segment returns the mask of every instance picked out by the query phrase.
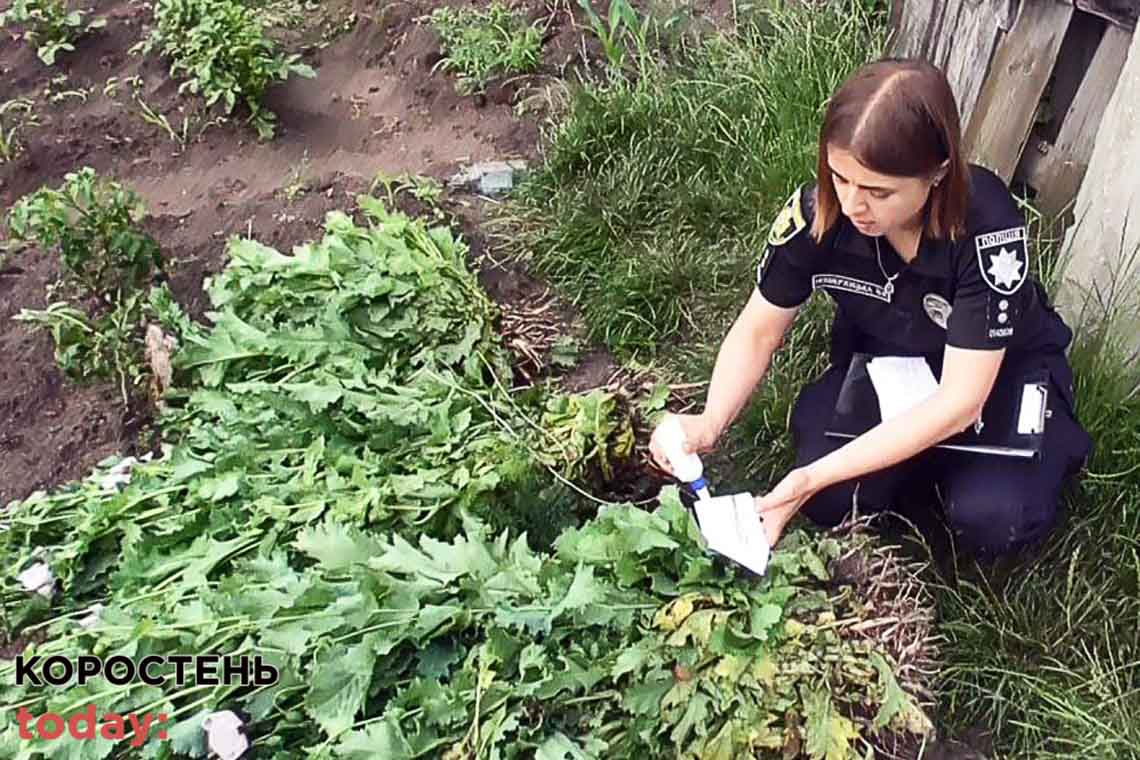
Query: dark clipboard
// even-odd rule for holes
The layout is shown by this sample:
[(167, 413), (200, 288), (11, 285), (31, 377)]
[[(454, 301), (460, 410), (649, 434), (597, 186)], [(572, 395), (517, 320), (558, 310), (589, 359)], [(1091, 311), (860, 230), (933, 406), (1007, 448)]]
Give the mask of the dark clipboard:
[[(1044, 443), (1044, 432), (1048, 417), (1049, 375), (1045, 368), (1020, 373), (1000, 374), (983, 409), (980, 423), (935, 445), (938, 448), (1035, 461), (1040, 459)], [(854, 353), (838, 395), (832, 418), (825, 431), (826, 436), (836, 438), (854, 438), (879, 424), (881, 420), (878, 398), (866, 365), (874, 356), (863, 353)]]

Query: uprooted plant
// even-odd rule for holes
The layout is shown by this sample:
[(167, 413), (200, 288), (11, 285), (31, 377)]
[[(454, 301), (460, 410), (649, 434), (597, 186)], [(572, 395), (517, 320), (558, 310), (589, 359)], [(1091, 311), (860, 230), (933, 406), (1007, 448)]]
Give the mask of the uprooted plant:
[(145, 300), (141, 297), (153, 271), (163, 263), (157, 243), (138, 226), (146, 211), (136, 194), (115, 182), (97, 176), (92, 168), (87, 167), (67, 175), (59, 188), (44, 187), (22, 198), (9, 213), (8, 228), (14, 242), (33, 243), (45, 250), (57, 248), (60, 255), (60, 280), (49, 288), (49, 306), (44, 310), (23, 310), (14, 318), (42, 326), (51, 332), (55, 341), (57, 361), (68, 376), (79, 380), (106, 377), (117, 378), (124, 403), (128, 403), (128, 390), (143, 374), (141, 355), (141, 324)]
[[(789, 533), (764, 579), (746, 578), (704, 552), (699, 532), (672, 489), (653, 514), (631, 505), (607, 505), (588, 522), (572, 521), (547, 552), (517, 528), (492, 527), (505, 511), (530, 502), (538, 519), (560, 519), (542, 510), (546, 466), (571, 476), (588, 460), (611, 463), (629, 436), (605, 393), (551, 403), (550, 389), (508, 390), (509, 365), (494, 326), (497, 311), (466, 267), (466, 247), (444, 227), (429, 227), (361, 196), (364, 224), (332, 212), (323, 239), (285, 254), (251, 240), (231, 240), (227, 268), (208, 283), (211, 327), (190, 322), (161, 287), (151, 291), (153, 309), (182, 346), (175, 358), (176, 387), (163, 421), (163, 455), (153, 462), (116, 464), (59, 493), (34, 495), (5, 512), (0, 548), (5, 579), (37, 566), (37, 594), (9, 587), (3, 595), (8, 631), (33, 638), (25, 655), (142, 652), (153, 655), (258, 653), (279, 672), (275, 683), (110, 684), (99, 678), (51, 691), (17, 686), (7, 696), (34, 711), (89, 702), (97, 692), (102, 710), (166, 713), (172, 754), (204, 757), (201, 719), (214, 709), (244, 710), (253, 742), (272, 756), (317, 758), (624, 757), (685, 753), (718, 758), (782, 751), (785, 757), (844, 758), (863, 754), (881, 729), (920, 734), (928, 728), (912, 682), (894, 675), (909, 653), (867, 633), (883, 616), (858, 602), (865, 594), (834, 591), (832, 565), (871, 540)], [(18, 760), (46, 751), (43, 740), (22, 740), (9, 710), (0, 746)], [(100, 756), (124, 756), (130, 749), (104, 742)], [(544, 454), (566, 443), (565, 458)]]
[(0, 14), (0, 26), (20, 25), (24, 27), (23, 39), (36, 46), (38, 58), (46, 65), (53, 65), (59, 52), (75, 50), (73, 42), (89, 31), (103, 27), (107, 19), (101, 18), (85, 22), (86, 11), (69, 10), (63, 0), (13, 0), (8, 10)]

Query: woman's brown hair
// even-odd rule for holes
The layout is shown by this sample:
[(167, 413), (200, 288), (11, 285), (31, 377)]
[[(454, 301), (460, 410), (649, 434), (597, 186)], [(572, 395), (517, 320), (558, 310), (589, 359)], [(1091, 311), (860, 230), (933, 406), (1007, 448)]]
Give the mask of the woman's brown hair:
[(952, 90), (944, 75), (935, 66), (921, 60), (892, 58), (869, 63), (850, 76), (829, 101), (819, 137), (816, 209), (811, 235), (819, 242), (842, 214), (827, 159), (828, 145), (850, 152), (862, 165), (875, 172), (893, 176), (930, 178), (945, 161), (948, 173), (931, 189), (925, 233), (936, 239), (955, 239), (964, 234), (969, 180), (966, 162), (962, 155), (959, 116)]

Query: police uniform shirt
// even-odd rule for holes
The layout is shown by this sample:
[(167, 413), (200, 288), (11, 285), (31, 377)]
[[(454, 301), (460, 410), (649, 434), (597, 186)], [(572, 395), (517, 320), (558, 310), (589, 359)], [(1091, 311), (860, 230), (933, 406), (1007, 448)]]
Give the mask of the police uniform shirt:
[(1009, 353), (1064, 351), (1072, 333), (1052, 308), (1041, 285), (1030, 276), (1023, 217), (1003, 181), (983, 167), (971, 166), (965, 234), (955, 241), (931, 239), (924, 233), (915, 257), (908, 265), (883, 236), (877, 239), (861, 234), (843, 214), (818, 244), (809, 233), (814, 215), (814, 187), (801, 187), (790, 198), (771, 228), (768, 244), (757, 271), (757, 285), (766, 300), (780, 307), (798, 307), (816, 290), (827, 290), (837, 305), (835, 327), (854, 333), (854, 349), (878, 355), (928, 355), (939, 363), (945, 345), (971, 349), (1007, 349)]

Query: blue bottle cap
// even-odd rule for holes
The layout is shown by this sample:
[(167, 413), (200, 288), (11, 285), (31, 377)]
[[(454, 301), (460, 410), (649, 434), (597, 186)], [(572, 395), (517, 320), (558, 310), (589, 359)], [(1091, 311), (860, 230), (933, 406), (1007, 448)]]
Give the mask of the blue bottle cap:
[(701, 477), (691, 482), (690, 486), (693, 491), (696, 492), (707, 487), (707, 483), (703, 477)]

